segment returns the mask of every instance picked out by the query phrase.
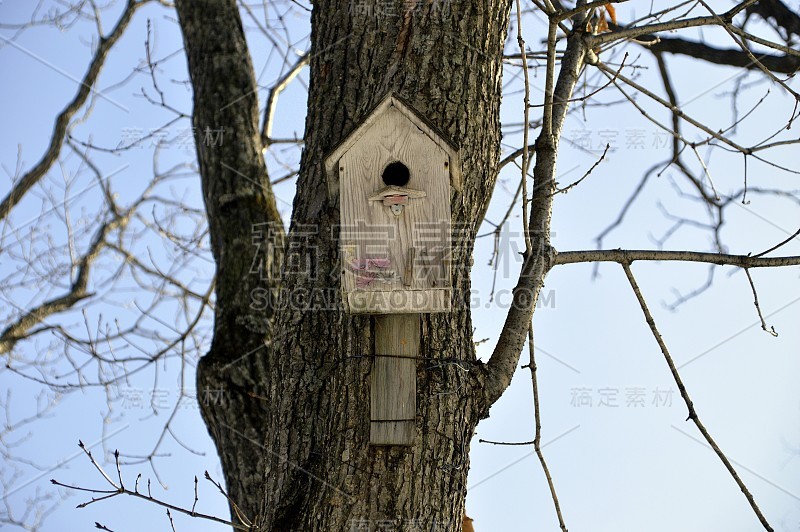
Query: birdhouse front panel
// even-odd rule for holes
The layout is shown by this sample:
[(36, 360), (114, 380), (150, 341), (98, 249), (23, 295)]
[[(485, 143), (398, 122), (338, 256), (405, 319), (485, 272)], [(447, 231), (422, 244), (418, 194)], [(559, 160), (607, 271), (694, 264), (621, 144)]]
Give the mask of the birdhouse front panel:
[(372, 119), (353, 144), (340, 158), (338, 165), (341, 223), (340, 239), (342, 270), (342, 290), (347, 312), (377, 314), (445, 312), (450, 310), (451, 286), (450, 155), (425, 132), (397, 108), (389, 106)]

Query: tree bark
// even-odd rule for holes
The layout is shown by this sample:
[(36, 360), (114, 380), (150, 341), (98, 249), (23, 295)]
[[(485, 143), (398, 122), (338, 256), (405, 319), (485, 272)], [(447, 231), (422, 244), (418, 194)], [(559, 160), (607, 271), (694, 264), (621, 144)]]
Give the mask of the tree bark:
[[(444, 2), (381, 3), (371, 12), (362, 12), (357, 2), (318, 2), (312, 13), (311, 78), (303, 155), (292, 220), (283, 258), (282, 241), (266, 247), (251, 244), (252, 226), (278, 220), (258, 142), (255, 82), (234, 0), (177, 1), (195, 95), (194, 118), (201, 174), (218, 272), (215, 334), (211, 350), (198, 367), (198, 385), (203, 415), (220, 454), (230, 496), (246, 518), (264, 531), (374, 529), (389, 522), (398, 530), (456, 530), (461, 527), (472, 433), (479, 420), (487, 415), (490, 404), (483, 390), (485, 367), (476, 361), (471, 325), (469, 273), (475, 234), (494, 188), (500, 141), (499, 114), (503, 50), (510, 8), (508, 0), (483, 0), (460, 4)], [(369, 377), (374, 345), (374, 318), (343, 314), (339, 294), (338, 201), (328, 199), (322, 158), (390, 91), (398, 92), (461, 148), (464, 190), (452, 193), (453, 253), (453, 312), (423, 316), (417, 379), (417, 427), (413, 447), (369, 447)], [(282, 260), (279, 298), (271, 299), (267, 309), (253, 305), (252, 293), (277, 288), (277, 261)], [(230, 132), (223, 146), (205, 147), (200, 130), (210, 124)], [(253, 275), (247, 270), (260, 253), (270, 256), (264, 275)], [(219, 401), (204, 401), (203, 390), (220, 390)]]
[(235, 0), (179, 0), (176, 5), (183, 34), (190, 75), (194, 91), (193, 124), (203, 194), (208, 220), (212, 252), (216, 263), (214, 335), (210, 351), (198, 364), (197, 391), (203, 417), (214, 440), (223, 465), (227, 486), (233, 500), (252, 515), (263, 466), (258, 446), (263, 440), (268, 411), (266, 403), (253, 399), (252, 394), (262, 389), (258, 378), (265, 372), (260, 364), (274, 317), (274, 306), (268, 299), (276, 287), (285, 237), (281, 220), (269, 182), (258, 129), (258, 106), (255, 78)]

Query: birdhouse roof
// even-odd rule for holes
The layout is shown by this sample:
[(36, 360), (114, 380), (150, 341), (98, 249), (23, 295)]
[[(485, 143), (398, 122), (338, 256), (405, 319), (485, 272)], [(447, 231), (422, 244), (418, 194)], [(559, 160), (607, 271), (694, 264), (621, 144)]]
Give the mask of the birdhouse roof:
[(461, 190), (461, 167), (458, 149), (445, 135), (445, 134), (417, 111), (407, 102), (395, 93), (390, 93), (363, 118), (346, 137), (335, 146), (324, 158), (325, 169), (329, 187), (329, 191), (333, 197), (338, 190), (338, 164), (341, 157), (353, 147), (363, 136), (377, 119), (392, 108), (398, 111), (418, 128), (433, 142), (450, 156), (450, 177), (452, 186), (457, 190)]

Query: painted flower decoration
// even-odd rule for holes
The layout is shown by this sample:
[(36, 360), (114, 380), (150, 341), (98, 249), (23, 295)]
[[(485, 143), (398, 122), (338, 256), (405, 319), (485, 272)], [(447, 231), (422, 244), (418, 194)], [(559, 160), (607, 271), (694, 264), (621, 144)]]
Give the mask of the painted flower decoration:
[(378, 279), (387, 280), (392, 278), (392, 271), (387, 271), (391, 266), (391, 261), (387, 258), (360, 258), (349, 261), (350, 268), (356, 272), (356, 288), (365, 288)]

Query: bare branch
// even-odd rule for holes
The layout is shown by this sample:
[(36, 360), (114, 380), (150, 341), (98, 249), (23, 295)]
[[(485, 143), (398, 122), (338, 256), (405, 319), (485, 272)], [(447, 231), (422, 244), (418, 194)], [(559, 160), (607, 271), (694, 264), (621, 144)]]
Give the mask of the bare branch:
[(90, 272), (95, 260), (106, 245), (106, 240), (113, 231), (124, 228), (130, 219), (130, 209), (121, 215), (115, 216), (99, 227), (88, 250), (77, 263), (77, 273), (69, 291), (63, 295), (45, 302), (30, 310), (0, 333), (0, 354), (9, 352), (17, 342), (25, 337), (27, 331), (50, 316), (70, 308), (91, 295), (87, 292)]
[(126, 7), (117, 24), (109, 35), (100, 39), (97, 49), (87, 72), (81, 81), (77, 94), (57, 117), (50, 143), (43, 157), (32, 169), (27, 172), (13, 185), (11, 190), (0, 204), (0, 220), (6, 218), (13, 208), (31, 188), (43, 177), (56, 161), (60, 152), (71, 119), (84, 104), (91, 93), (109, 52), (124, 33), (136, 10), (150, 0), (128, 0)]
[(794, 35), (800, 36), (800, 16), (789, 8), (779, 0), (761, 0), (747, 8), (747, 13), (752, 13), (757, 14), (765, 20), (774, 20), (778, 26), (786, 31), (787, 36)]
[(573, 188), (577, 186), (589, 176), (600, 163), (604, 160), (606, 155), (610, 148), (610, 144), (606, 144), (605, 148), (599, 159), (597, 160), (581, 178), (571, 184), (559, 189), (556, 189), (552, 194), (567, 193)]
[[(743, 40), (731, 31), (731, 24), (718, 15), (716, 15), (711, 7), (703, 0), (698, 0), (718, 21), (718, 23), (722, 26), (732, 39), (755, 65), (760, 70), (764, 73), (766, 77), (778, 84), (795, 97), (796, 101), (800, 101), (800, 95), (795, 91), (784, 81), (778, 78), (764, 66), (756, 56), (751, 51)], [(791, 117), (793, 118), (788, 121), (790, 126), (794, 116), (794, 110)], [(795, 109), (798, 107), (796, 103)]]
[[(149, 480), (148, 484), (148, 495), (138, 492), (138, 477), (133, 491), (123, 486), (118, 460), (117, 465), (120, 477), (120, 482), (118, 486), (94, 459), (91, 453), (80, 441), (79, 445), (95, 468), (114, 489), (110, 490), (101, 490), (70, 485), (51, 478), (52, 484), (72, 490), (85, 491), (101, 495), (77, 506), (82, 508), (94, 503), (113, 498), (120, 495), (126, 495), (141, 499), (156, 505), (164, 507), (169, 511), (174, 511), (197, 518), (218, 523), (229, 526), (236, 530), (242, 530), (247, 531), (253, 529), (249, 521), (243, 520), (243, 524), (236, 523), (211, 515), (195, 512), (196, 499), (191, 509), (182, 508), (152, 496), (149, 490)], [(220, 486), (211, 479), (206, 471), (206, 478), (214, 484), (224, 493)], [(102, 525), (97, 524), (97, 529), (110, 530)], [(114, 454), (118, 458), (118, 452)]]
[(522, 63), (522, 68), (524, 79), (523, 117), (524, 115), (523, 139), (521, 171), (522, 208), (523, 224), (523, 229), (526, 255), (530, 255), (532, 250), (529, 228), (528, 211), (528, 191), (527, 186), (528, 170), (530, 162), (528, 144), (529, 146), (530, 98), (530, 89), (529, 76), (525, 46), (525, 42), (522, 35), (522, 10), (520, 0), (516, 0), (517, 26), (517, 42), (519, 47)]
[(692, 420), (705, 439), (723, 463), (748, 501), (751, 507), (764, 528), (770, 532), (774, 530), (769, 524), (756, 503), (752, 495), (737, 473), (728, 459), (718, 446), (697, 415), (694, 406), (666, 345), (659, 331), (630, 268), (630, 262), (625, 261), (621, 263), (623, 269), (640, 306), (647, 323), (666, 360), (675, 382), (687, 407), (689, 414), (688, 419)]
[(545, 94), (545, 115), (542, 130), (536, 144), (536, 163), (534, 169), (534, 187), (531, 205), (530, 232), (534, 252), (526, 257), (514, 292), (514, 302), (506, 317), (502, 331), (488, 363), (484, 389), (487, 408), (497, 400), (509, 384), (514, 373), (524, 344), (535, 304), (547, 273), (551, 269), (550, 223), (556, 172), (557, 150), (571, 96), (583, 67), (587, 52), (586, 43), (581, 32), (573, 34), (568, 40), (557, 81), (555, 71), (555, 24), (550, 21), (550, 32), (548, 36), (548, 67)]
[(594, 262), (616, 262), (621, 264), (636, 261), (674, 261), (706, 263), (719, 265), (736, 266), (743, 268), (778, 267), (800, 265), (800, 256), (772, 257), (774, 258), (759, 257), (748, 255), (732, 255), (726, 254), (683, 251), (636, 250), (613, 249), (615, 250), (594, 250), (559, 252), (554, 255), (553, 264), (557, 265)]
[(590, 47), (595, 47), (605, 43), (627, 39), (633, 39), (642, 36), (656, 33), (688, 28), (718, 25), (729, 23), (735, 15), (749, 6), (757, 2), (759, 0), (745, 0), (734, 8), (720, 15), (678, 19), (661, 23), (654, 23), (643, 26), (628, 28), (618, 31), (589, 36), (587, 38)]
[[(710, 136), (720, 141), (745, 154), (751, 153), (752, 149), (745, 148), (719, 133), (706, 126), (697, 120), (688, 115), (680, 109), (674, 106), (653, 92), (627, 77), (617, 73), (616, 72), (598, 60), (596, 66), (606, 74), (610, 78), (616, 76), (620, 80), (670, 110), (684, 120), (705, 132)], [(618, 81), (614, 81), (614, 85), (619, 87)]]
[(626, 0), (592, 0), (567, 11), (560, 13), (557, 18), (559, 20), (565, 20), (579, 14), (589, 12), (587, 11), (613, 3), (620, 3), (628, 1)]
[(535, 360), (535, 351), (534, 344), (533, 325), (529, 325), (528, 338), (529, 360), (528, 366), (531, 374), (534, 408), (535, 433), (534, 442), (534, 448), (546, 478), (559, 523), (562, 532), (567, 532), (567, 528), (564, 521), (554, 483), (541, 448), (541, 425), (539, 393), (537, 377), (537, 366)]
[(778, 337), (778, 333), (775, 330), (774, 326), (768, 329), (763, 315), (759, 304), (757, 291), (753, 280), (748, 268), (744, 268), (754, 299), (754, 305), (756, 308), (761, 324), (762, 329), (774, 337)]
[[(684, 55), (703, 60), (711, 63), (755, 70), (759, 68), (757, 63), (761, 63), (764, 67), (773, 72), (789, 74), (796, 72), (800, 67), (800, 59), (793, 50), (785, 55), (758, 54), (756, 63), (747, 53), (740, 50), (718, 48), (705, 43), (701, 43), (678, 38), (662, 38), (647, 47), (654, 52), (664, 52), (673, 54)], [(739, 33), (736, 29), (732, 29), (735, 33)]]
[(795, 233), (786, 238), (786, 239), (766, 250), (753, 256), (756, 257), (761, 257), (783, 246), (791, 241), (798, 236), (800, 236), (800, 228)]
[(272, 139), (272, 130), (277, 104), (278, 96), (291, 82), (309, 62), (311, 55), (307, 52), (299, 57), (297, 61), (271, 88), (266, 103), (264, 114), (264, 119), (261, 132), (261, 139), (264, 150), (274, 143), (278, 141)]

